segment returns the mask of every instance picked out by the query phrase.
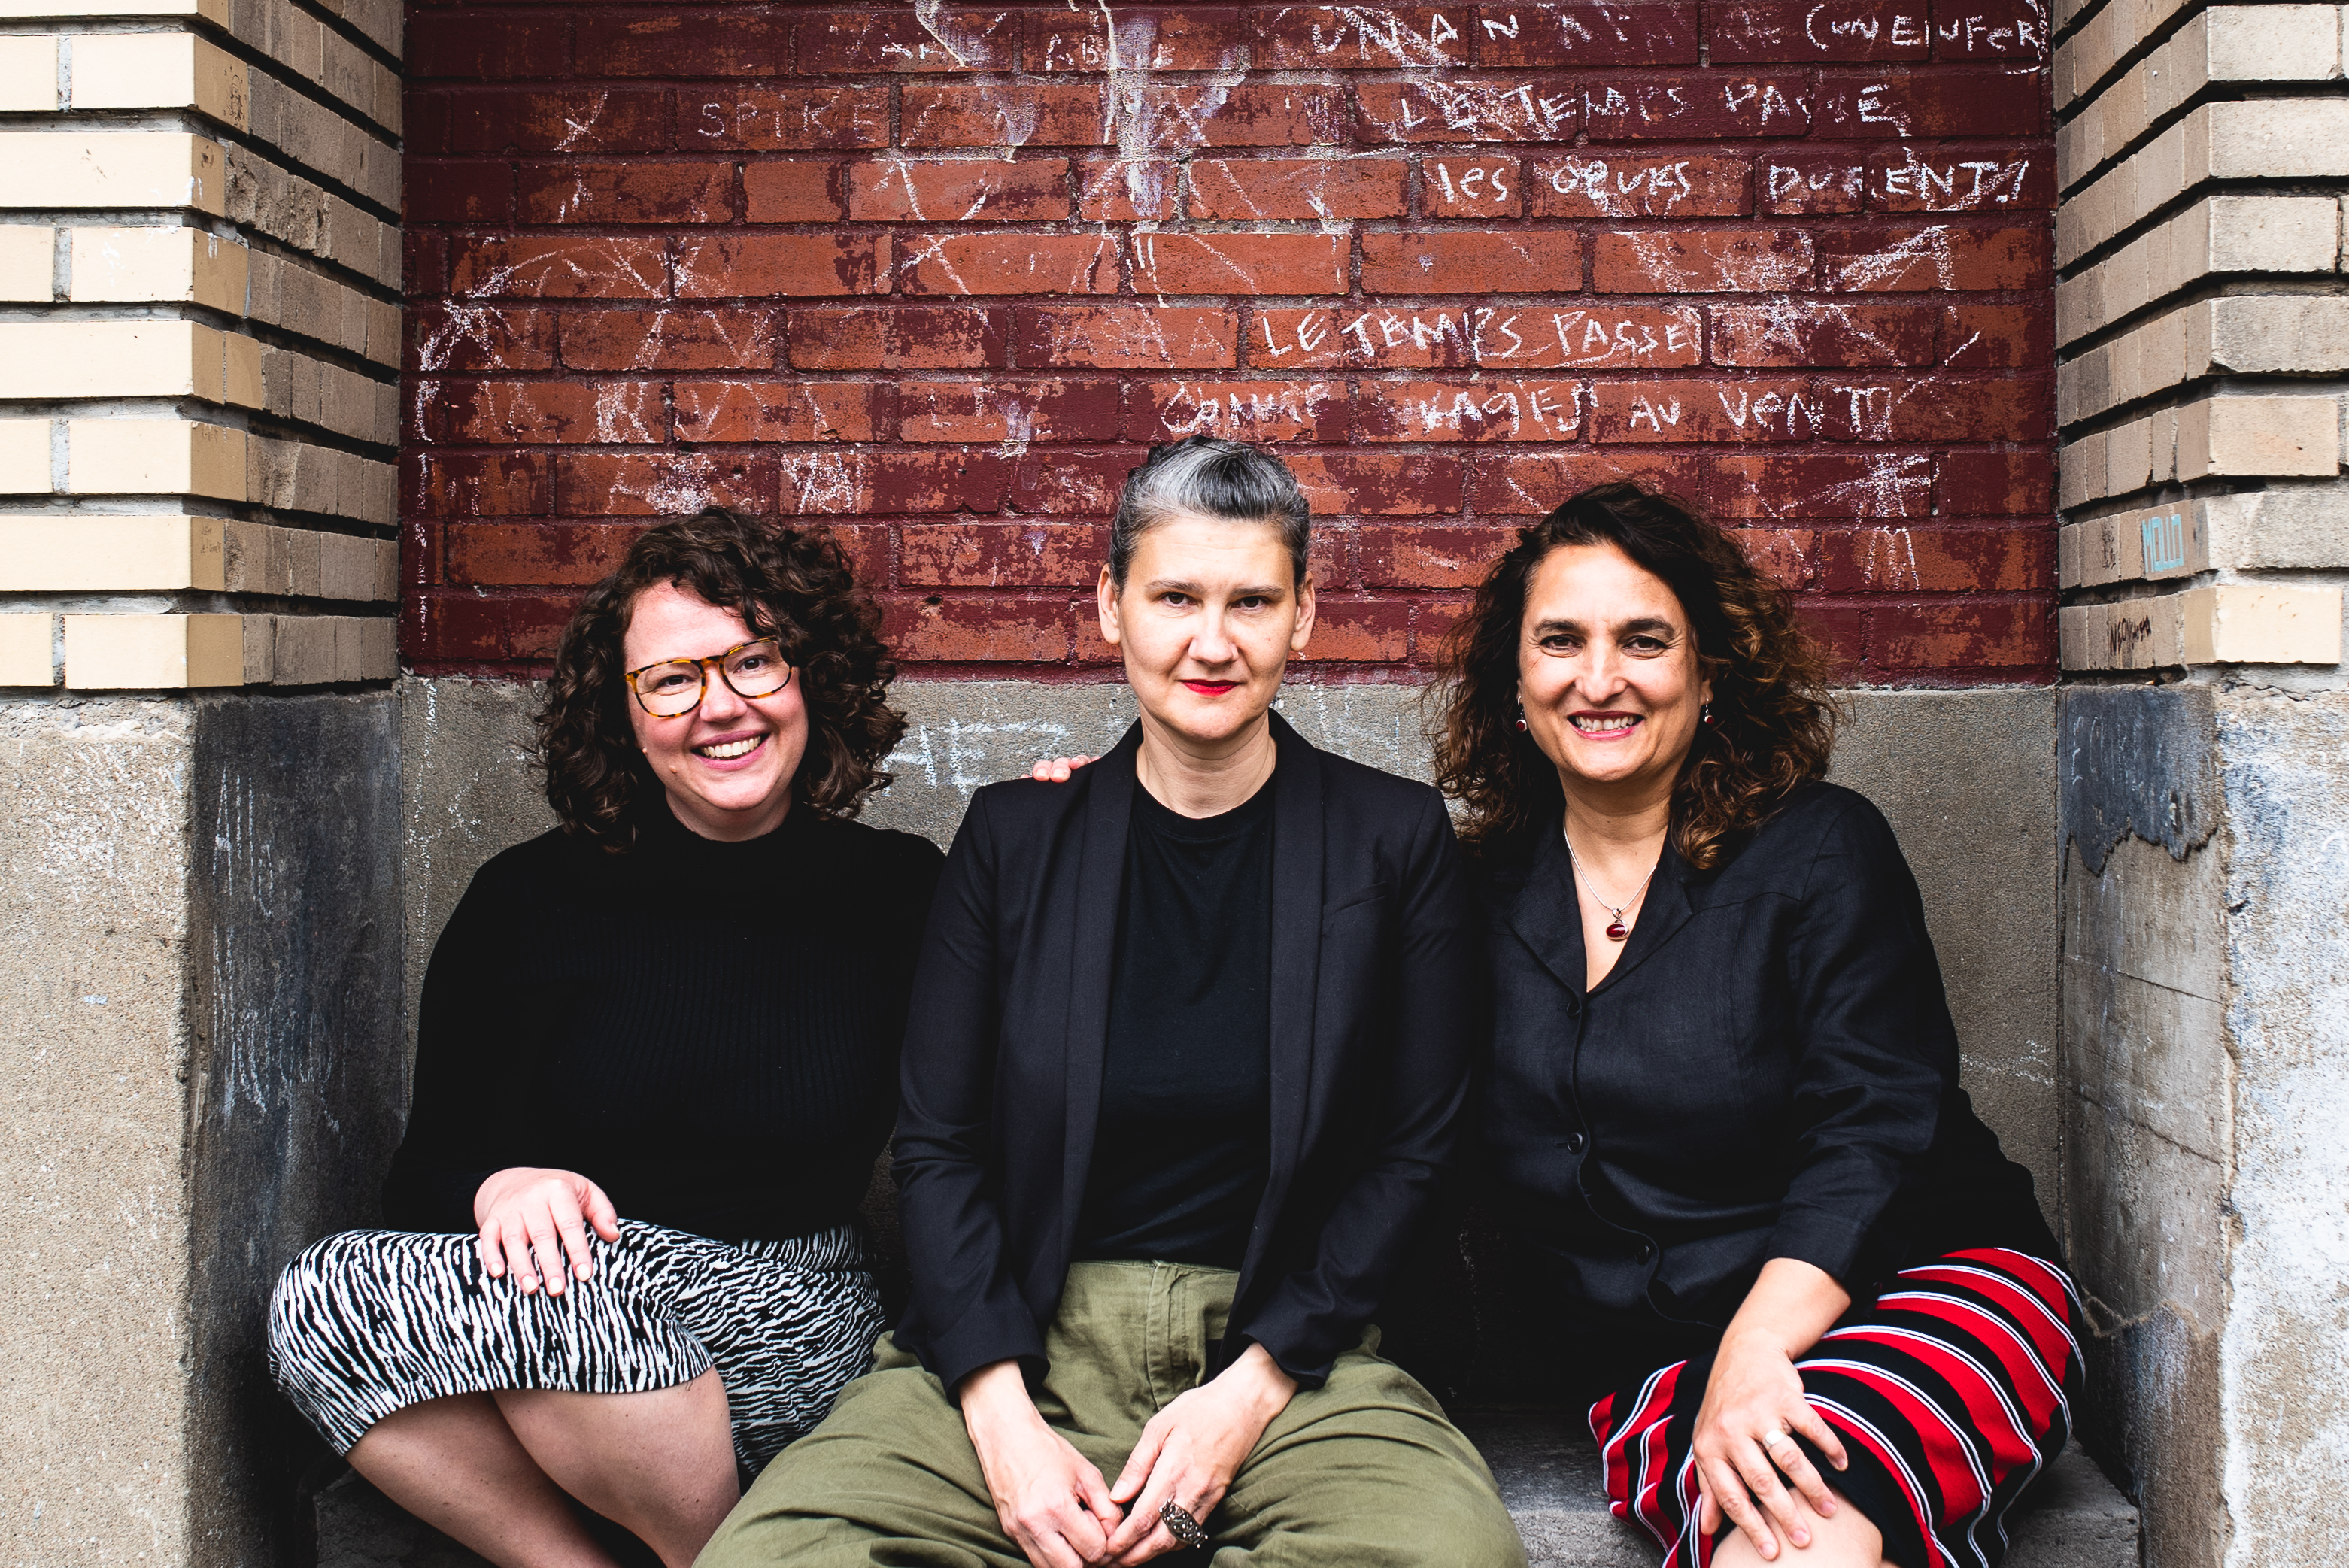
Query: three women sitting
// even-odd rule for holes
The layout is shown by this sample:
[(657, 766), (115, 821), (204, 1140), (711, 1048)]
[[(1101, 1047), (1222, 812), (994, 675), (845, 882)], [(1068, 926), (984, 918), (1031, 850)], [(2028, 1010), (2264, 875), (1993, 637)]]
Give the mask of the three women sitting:
[[(1455, 1154), (1473, 1053), (1485, 1052), (1482, 1158), (1509, 1221), (1544, 1264), (1556, 1353), (1589, 1394), (1614, 1505), (1686, 1564), (1796, 1547), (1816, 1563), (1996, 1563), (2003, 1511), (2064, 1439), (2079, 1377), (2075, 1310), (2028, 1183), (1968, 1109), (1916, 889), (1879, 815), (1827, 784), (1823, 669), (1786, 603), (1710, 524), (1628, 486), (1585, 493), (1521, 537), (1453, 638), (1439, 776), (1465, 808), (1474, 885), (1436, 793), (1317, 752), (1268, 709), (1313, 621), (1304, 498), (1280, 463), (1244, 447), (1198, 438), (1154, 453), (1123, 496), (1099, 605), (1142, 712), (1120, 747), (1068, 782), (998, 785), (973, 799), (928, 921), (905, 1037), (896, 1163), (914, 1304), (819, 1426), (766, 1470), (703, 1553), (708, 1563), (1122, 1563), (1207, 1544), (1235, 1562), (1517, 1563), (1523, 1553), (1480, 1459), (1417, 1383), (1377, 1355), (1376, 1308)], [(609, 1010), (628, 976), (590, 975), (540, 911), (554, 866), (595, 863), (616, 891), (659, 838), (610, 856), (585, 830), (549, 837), (487, 920), (546, 939), (499, 965), (513, 998), (488, 1030), (428, 992), (416, 1120), (394, 1197), (436, 1169), (442, 1204), (396, 1206), (418, 1228), (478, 1222), (485, 1254), (520, 1221), (515, 1272), (560, 1266), (563, 1201), (510, 1217), (494, 1169), (535, 1164), (550, 1102), (574, 1112), (564, 1150), (636, 1164), (606, 1118), (668, 1113), (695, 1155), (754, 1162), (768, 1186), (816, 1186), (812, 1156), (832, 1148), (830, 1202), (740, 1227), (754, 1206), (708, 1209), (655, 1233), (652, 1175), (606, 1203), (581, 1180), (573, 1312), (494, 1279), (461, 1237), (334, 1237), (288, 1271), (272, 1341), (289, 1388), (365, 1474), (502, 1563), (596, 1560), (449, 1503), (448, 1468), (512, 1449), (468, 1499), (527, 1482), (549, 1531), (559, 1486), (683, 1562), (731, 1493), (689, 1464), (629, 1466), (597, 1442), (614, 1399), (688, 1401), (713, 1362), (728, 1395), (745, 1465), (807, 1424), (804, 1401), (747, 1441), (730, 1342), (781, 1346), (741, 1376), (829, 1391), (874, 1315), (847, 1230), (855, 1121), (811, 1142), (807, 1107), (698, 1100), (657, 1066), (657, 1029), (580, 1059), (659, 1091), (617, 1108), (599, 1083), (554, 1085), (546, 1016)], [(672, 573), (657, 548), (604, 587), (603, 702), (640, 656), (700, 674), (766, 637), (792, 662), (863, 656), (801, 608)], [(839, 977), (780, 965), (774, 940), (708, 923), (657, 923), (685, 967), (664, 995), (740, 1003), (734, 1068), (802, 1085)], [(884, 1064), (929, 863), (834, 819), (854, 791), (783, 814), (897, 869), (848, 920), (825, 880), (823, 965), (865, 965), (865, 1064)], [(715, 679), (719, 715), (595, 777), (693, 780), (742, 743)], [(627, 1261), (640, 1233), (791, 1270), (784, 1333), (728, 1267)], [(510, 1067), (511, 1097), (427, 1116), (441, 1037)], [(885, 730), (876, 655), (856, 689), (865, 738)], [(740, 624), (657, 619), (673, 598)], [(840, 741), (828, 779), (879, 758)], [(797, 864), (767, 880), (789, 908)]]

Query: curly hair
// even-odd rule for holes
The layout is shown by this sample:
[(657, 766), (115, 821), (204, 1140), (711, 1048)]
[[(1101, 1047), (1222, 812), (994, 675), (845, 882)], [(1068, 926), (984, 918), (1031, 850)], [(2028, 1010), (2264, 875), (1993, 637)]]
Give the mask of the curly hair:
[(1557, 769), (1516, 726), (1521, 627), (1533, 573), (1552, 550), (1568, 545), (1610, 545), (1669, 585), (1691, 623), (1701, 668), (1712, 684), (1713, 725), (1700, 728), (1671, 793), (1670, 834), (1677, 852), (1701, 872), (1716, 866), (1733, 841), (1757, 829), (1793, 789), (1825, 773), (1832, 746), (1836, 713), (1826, 693), (1827, 656), (1799, 624), (1790, 594), (1753, 566), (1732, 539), (1686, 503), (1625, 481), (1585, 489), (1518, 536), (1518, 542), (1497, 562), (1445, 640), (1438, 668), (1439, 732), (1434, 738), (1436, 783), (1463, 804), (1462, 838), (1478, 855), (1515, 854), (1563, 810)]
[(564, 828), (621, 852), (635, 841), (634, 813), (641, 801), (658, 799), (663, 787), (636, 748), (621, 651), (632, 605), (642, 591), (667, 583), (740, 614), (756, 635), (777, 637), (798, 682), (809, 719), (806, 748), (792, 786), (796, 801), (826, 816), (854, 817), (867, 796), (891, 781), (878, 766), (905, 730), (905, 716), (885, 704), (886, 689), (896, 670), (879, 634), (880, 611), (858, 588), (841, 546), (824, 528), (797, 529), (711, 506), (694, 517), (654, 525), (636, 540), (619, 566), (587, 592), (562, 634), (536, 725), (535, 761), (543, 773), (547, 798)]

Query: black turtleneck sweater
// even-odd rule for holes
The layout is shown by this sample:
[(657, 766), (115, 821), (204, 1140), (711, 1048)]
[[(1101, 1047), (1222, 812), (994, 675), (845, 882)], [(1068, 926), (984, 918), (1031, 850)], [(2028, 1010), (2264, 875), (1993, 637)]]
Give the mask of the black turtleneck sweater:
[(412, 1113), (384, 1194), (388, 1223), (418, 1231), (471, 1231), (475, 1191), (492, 1171), (522, 1165), (572, 1170), (601, 1184), (621, 1215), (724, 1240), (787, 1239), (852, 1222), (895, 1114), (897, 1060), (915, 958), (943, 856), (927, 840), (794, 810), (773, 833), (740, 844), (703, 840), (679, 825), (663, 804), (644, 813), (636, 846), (621, 854), (557, 830), (501, 853), (480, 870), (436, 944), (423, 988)]

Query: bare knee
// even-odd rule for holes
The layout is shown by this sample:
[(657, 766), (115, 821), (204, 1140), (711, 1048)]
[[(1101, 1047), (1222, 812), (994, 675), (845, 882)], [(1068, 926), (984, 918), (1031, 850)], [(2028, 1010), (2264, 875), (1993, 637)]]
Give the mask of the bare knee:
[(1744, 1530), (1733, 1527), (1718, 1539), (1713, 1557), (1713, 1568), (1896, 1568), (1884, 1558), (1882, 1532), (1871, 1519), (1839, 1491), (1829, 1489), (1837, 1506), (1833, 1516), (1822, 1518), (1795, 1493), (1811, 1536), (1807, 1546), (1794, 1547), (1778, 1529), (1772, 1532), (1777, 1549), (1775, 1559), (1765, 1559)]

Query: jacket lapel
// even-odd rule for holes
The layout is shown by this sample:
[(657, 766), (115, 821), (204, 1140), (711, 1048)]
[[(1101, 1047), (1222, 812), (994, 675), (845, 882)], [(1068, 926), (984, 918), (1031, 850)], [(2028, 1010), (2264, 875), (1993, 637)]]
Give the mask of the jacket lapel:
[(1073, 1246), (1091, 1165), (1099, 1115), (1122, 883), (1141, 728), (1137, 721), (1113, 749), (1085, 769), (1087, 793), (1070, 964), (1064, 1047), (1067, 1077), (1062, 1231), (1062, 1249)]
[(1554, 821), (1539, 833), (1524, 881), (1510, 909), (1509, 922), (1518, 937), (1559, 982), (1578, 996), (1585, 989), (1587, 961), (1572, 872), (1561, 836)]
[(1275, 777), (1269, 1019), (1269, 1166), (1266, 1191), (1251, 1235), (1243, 1272), (1252, 1279), (1301, 1157), (1310, 1093), (1323, 895), (1324, 826), (1323, 782), (1319, 753), (1275, 712), (1268, 718), (1278, 748)]

